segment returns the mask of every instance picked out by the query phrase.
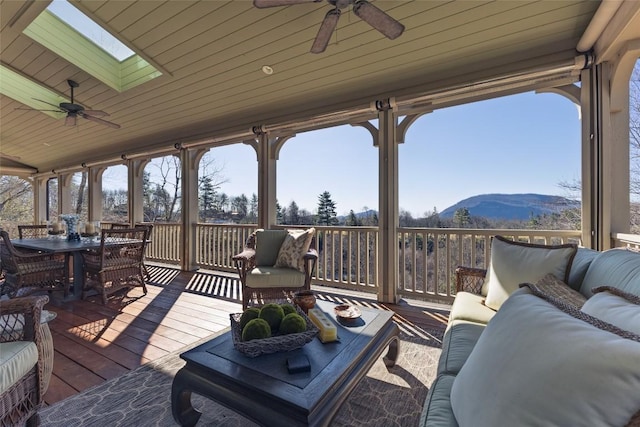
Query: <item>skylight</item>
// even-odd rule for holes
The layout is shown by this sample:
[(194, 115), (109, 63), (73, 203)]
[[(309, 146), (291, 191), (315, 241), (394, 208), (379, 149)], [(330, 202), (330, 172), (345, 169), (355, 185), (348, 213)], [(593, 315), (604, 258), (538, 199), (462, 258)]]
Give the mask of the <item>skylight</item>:
[(121, 62), (134, 55), (135, 53), (95, 22), (65, 0), (53, 0), (47, 9), (49, 11), (108, 53), (116, 59)]

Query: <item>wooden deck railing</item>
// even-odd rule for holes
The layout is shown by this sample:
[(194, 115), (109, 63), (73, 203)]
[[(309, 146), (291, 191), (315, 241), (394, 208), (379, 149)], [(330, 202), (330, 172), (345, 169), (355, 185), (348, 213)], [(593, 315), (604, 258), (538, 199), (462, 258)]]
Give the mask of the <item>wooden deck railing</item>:
[[(482, 268), (487, 268), (490, 255), (490, 238), (499, 235), (525, 242), (552, 244), (571, 242), (581, 244), (581, 230), (558, 231), (542, 230), (412, 228), (398, 228), (399, 264), (398, 292), (401, 296), (433, 301), (450, 302), (455, 294), (455, 268), (459, 265)], [(317, 267), (314, 273), (313, 283), (339, 288), (377, 293), (378, 257), (378, 227), (339, 227), (315, 226), (316, 232), (313, 244), (319, 255)], [(240, 252), (250, 234), (256, 229), (257, 225), (219, 224), (199, 223), (195, 227), (196, 247), (196, 264), (204, 268), (230, 272), (235, 272), (232, 256)], [(146, 252), (146, 259), (163, 263), (180, 264), (183, 231), (180, 223), (154, 223), (153, 234)], [(613, 246), (640, 250), (640, 235), (612, 234)], [(309, 226), (281, 226), (277, 228), (294, 228), (305, 229)]]
[[(429, 228), (400, 228), (398, 233), (400, 273), (398, 290), (402, 296), (430, 300), (449, 302), (455, 292), (454, 275), (455, 268), (460, 265), (486, 268), (490, 256), (488, 241), (496, 234), (526, 242), (552, 244), (571, 242), (580, 243), (581, 231), (453, 229)], [(319, 254), (318, 263), (312, 283), (353, 290), (376, 292), (378, 257), (378, 227), (336, 227), (316, 226), (314, 245)], [(247, 237), (256, 229), (256, 225), (212, 224), (198, 224), (196, 233), (197, 239), (197, 263), (203, 267), (232, 272), (236, 270), (230, 257), (241, 251)], [(307, 226), (287, 226), (277, 228), (307, 228)]]
[(626, 248), (637, 251), (640, 251), (640, 235), (634, 234), (614, 233), (612, 236), (612, 247), (619, 247)]

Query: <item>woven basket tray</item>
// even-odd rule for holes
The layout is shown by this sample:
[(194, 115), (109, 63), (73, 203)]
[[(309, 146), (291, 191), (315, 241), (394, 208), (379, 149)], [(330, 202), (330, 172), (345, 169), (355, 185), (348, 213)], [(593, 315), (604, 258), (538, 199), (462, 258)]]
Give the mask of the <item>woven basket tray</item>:
[(256, 357), (263, 354), (291, 351), (302, 347), (313, 339), (319, 332), (319, 330), (299, 307), (296, 307), (297, 311), (305, 320), (307, 324), (307, 328), (305, 332), (283, 335), (275, 335), (271, 337), (263, 339), (259, 339), (243, 342), (241, 338), (242, 333), (240, 325), (240, 320), (242, 313), (238, 313), (230, 314), (232, 339), (234, 347), (239, 351), (250, 357)]

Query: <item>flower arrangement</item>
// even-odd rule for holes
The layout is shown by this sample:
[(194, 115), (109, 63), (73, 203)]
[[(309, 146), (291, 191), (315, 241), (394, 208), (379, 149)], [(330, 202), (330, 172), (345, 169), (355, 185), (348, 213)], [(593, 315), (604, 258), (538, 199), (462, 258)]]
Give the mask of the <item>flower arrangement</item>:
[(63, 214), (58, 217), (67, 223), (67, 240), (75, 240), (77, 235), (79, 237), (77, 230), (77, 226), (79, 221), (79, 215), (75, 214)]

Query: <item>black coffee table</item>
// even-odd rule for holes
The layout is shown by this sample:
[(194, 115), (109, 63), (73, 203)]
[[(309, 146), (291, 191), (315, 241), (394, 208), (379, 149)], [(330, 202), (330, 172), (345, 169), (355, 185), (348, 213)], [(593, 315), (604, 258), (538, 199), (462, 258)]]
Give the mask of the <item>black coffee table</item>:
[[(387, 368), (394, 365), (399, 351), (398, 326), (391, 320), (394, 312), (365, 308), (361, 308), (362, 317), (351, 323), (341, 324), (335, 320), (332, 303), (319, 301), (316, 306), (323, 310), (337, 324), (340, 341), (324, 344), (317, 338), (300, 349), (289, 352), (277, 353), (250, 358), (234, 349), (230, 332), (226, 332), (210, 341), (180, 355), (187, 363), (176, 375), (172, 385), (172, 410), (174, 419), (182, 426), (194, 426), (202, 415), (191, 406), (191, 392), (205, 396), (237, 412), (259, 424), (267, 426), (310, 426), (328, 425), (341, 405), (387, 347), (389, 352), (383, 357)], [(286, 365), (287, 358), (303, 353), (310, 359), (311, 371), (289, 375)]]

